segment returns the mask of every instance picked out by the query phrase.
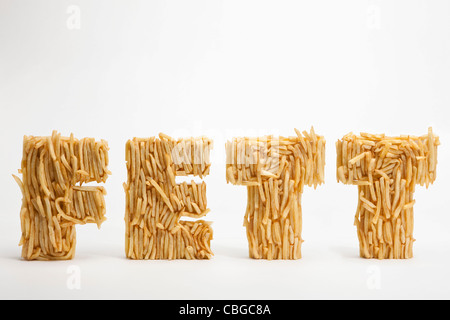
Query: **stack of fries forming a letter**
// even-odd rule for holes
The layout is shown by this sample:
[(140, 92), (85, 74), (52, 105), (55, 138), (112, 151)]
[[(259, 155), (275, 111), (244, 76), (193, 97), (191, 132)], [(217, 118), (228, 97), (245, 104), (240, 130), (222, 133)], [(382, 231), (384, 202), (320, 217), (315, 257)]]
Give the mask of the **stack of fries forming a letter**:
[(212, 147), (212, 141), (204, 137), (175, 140), (164, 134), (159, 134), (159, 137), (145, 138), (134, 138), (126, 143), (126, 156), (128, 175), (128, 179), (124, 186), (126, 194), (126, 211), (125, 215), (126, 229), (126, 256), (131, 259), (210, 259), (213, 253), (210, 248), (210, 244), (213, 234), (211, 223), (203, 220), (187, 221), (179, 221), (184, 216), (195, 218), (203, 217), (208, 213), (205, 182), (197, 184), (192, 180), (190, 184), (186, 183), (178, 184), (174, 181), (176, 176), (192, 175), (202, 177), (209, 174), (210, 166), (210, 151)]
[(23, 156), (21, 166), (22, 180), (18, 177), (13, 175), (20, 187), (23, 195), (21, 211), (20, 212), (22, 235), (20, 242), (22, 246), (22, 258), (29, 260), (64, 260), (73, 258), (76, 244), (75, 224), (95, 223), (99, 226), (105, 219), (105, 205), (104, 196), (106, 192), (102, 186), (84, 186), (80, 184), (94, 181), (98, 183), (105, 182), (110, 173), (108, 169), (108, 144), (104, 140), (96, 141), (92, 138), (76, 139), (71, 135), (67, 137), (63, 137), (54, 130), (52, 136), (46, 137), (25, 136), (23, 142)]
[(430, 128), (427, 134), (420, 137), (412, 136), (388, 137), (383, 134), (373, 134), (361, 133), (359, 137), (351, 133), (336, 142), (337, 156), (337, 181), (358, 186), (358, 203), (355, 221), (360, 247), (360, 256), (365, 258), (396, 259), (411, 258), (413, 254), (413, 206), (415, 202), (413, 198), (416, 184), (428, 186), (436, 179), (437, 149), (439, 138), (435, 136)]
[(246, 229), (249, 247), (249, 257), (257, 259), (301, 259), (301, 237), (302, 221), (301, 198), (304, 185), (316, 187), (324, 182), (325, 150), (325, 139), (315, 133), (312, 127), (310, 133), (303, 131), (303, 135), (295, 128), (296, 136), (290, 137), (282, 137), (266, 136), (258, 138), (236, 138), (226, 143), (226, 178), (229, 183), (247, 186), (248, 200), (244, 221)]

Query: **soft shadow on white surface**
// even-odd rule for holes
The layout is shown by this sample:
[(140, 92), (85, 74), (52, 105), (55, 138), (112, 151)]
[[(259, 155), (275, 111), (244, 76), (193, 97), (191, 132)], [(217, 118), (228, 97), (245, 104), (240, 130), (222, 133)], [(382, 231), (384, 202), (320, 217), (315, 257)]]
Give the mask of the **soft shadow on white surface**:
[[(0, 282), (3, 289), (0, 293), (0, 298), (7, 299), (21, 298), (34, 299), (226, 299), (399, 299), (417, 298), (421, 299), (446, 298), (450, 297), (447, 274), (448, 257), (439, 256), (433, 251), (420, 252), (415, 258), (406, 260), (370, 260), (357, 257), (357, 253), (347, 247), (332, 246), (328, 247), (311, 245), (305, 252), (303, 259), (292, 261), (272, 261), (249, 259), (246, 255), (246, 244), (239, 245), (228, 239), (223, 244), (219, 238), (215, 253), (211, 260), (189, 261), (185, 260), (167, 261), (137, 261), (126, 259), (124, 255), (120, 256), (114, 248), (107, 249), (104, 253), (81, 252), (71, 261), (25, 261), (13, 256), (11, 249), (1, 250), (5, 253), (0, 259)], [(73, 277), (79, 274), (79, 288), (73, 288)]]
[(331, 250), (340, 255), (344, 258), (351, 259), (358, 258), (359, 260), (359, 253), (358, 248), (341, 246), (331, 246), (330, 249)]
[(212, 248), (214, 251), (214, 257), (227, 257), (231, 259), (248, 259), (248, 250), (249, 249), (238, 246), (228, 245), (222, 245), (218, 244), (220, 245), (213, 245)]

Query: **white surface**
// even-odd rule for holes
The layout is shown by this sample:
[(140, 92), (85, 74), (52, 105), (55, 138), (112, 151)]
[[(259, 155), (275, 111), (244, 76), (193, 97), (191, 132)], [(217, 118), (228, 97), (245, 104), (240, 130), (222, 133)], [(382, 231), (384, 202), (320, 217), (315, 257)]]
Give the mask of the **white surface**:
[[(0, 0), (0, 180), (0, 298), (45, 298), (76, 299), (80, 298), (221, 299), (342, 299), (450, 298), (450, 252), (448, 195), (450, 130), (448, 124), (450, 97), (450, 4), (446, 1), (236, 1), (19, 1)], [(134, 136), (152, 136), (161, 131), (173, 136), (209, 135), (215, 142), (211, 175), (206, 178), (208, 202), (211, 212), (206, 219), (214, 222), (213, 259), (208, 261), (129, 261), (124, 256), (124, 195), (122, 185), (126, 178), (124, 147), (126, 140)], [(78, 137), (91, 136), (108, 140), (110, 147), (110, 168), (113, 174), (107, 181), (107, 220), (98, 231), (95, 225), (77, 226), (77, 247), (75, 260), (59, 262), (28, 262), (20, 260), (20, 229), (19, 214), (21, 194), (11, 176), (20, 166), (23, 135), (49, 135), (54, 128), (66, 136), (72, 132)], [(356, 189), (336, 183), (334, 142), (348, 131), (399, 134), (425, 134), (429, 125), (441, 138), (437, 182), (428, 189), (418, 187), (416, 193), (414, 259), (398, 261), (360, 260), (353, 218), (356, 207)], [(224, 142), (234, 136), (271, 134), (294, 135), (293, 127), (308, 130), (311, 125), (327, 139), (326, 183), (315, 190), (307, 188), (303, 196), (303, 259), (295, 261), (261, 261), (248, 259), (246, 236), (242, 223), (246, 202), (245, 188), (225, 184)], [(70, 29), (74, 13), (72, 5), (80, 12), (80, 29)], [(78, 272), (80, 288), (69, 289), (74, 270)]]

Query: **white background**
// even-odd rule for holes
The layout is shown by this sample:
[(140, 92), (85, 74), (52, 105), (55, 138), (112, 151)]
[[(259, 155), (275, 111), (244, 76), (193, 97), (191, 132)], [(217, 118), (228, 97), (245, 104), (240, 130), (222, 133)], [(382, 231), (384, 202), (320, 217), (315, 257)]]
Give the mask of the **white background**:
[[(120, 299), (450, 299), (450, 240), (448, 195), (450, 130), (448, 126), (450, 99), (450, 3), (446, 1), (287, 1), (213, 0), (195, 1), (0, 1), (0, 298)], [(124, 255), (124, 195), (122, 184), (126, 179), (124, 148), (127, 138), (154, 136), (160, 131), (175, 137), (207, 135), (214, 139), (211, 174), (206, 178), (208, 202), (211, 212), (206, 218), (214, 222), (213, 259), (206, 261), (130, 261)], [(111, 175), (107, 182), (107, 220), (98, 231), (95, 225), (78, 226), (76, 259), (60, 262), (28, 262), (20, 259), (20, 191), (11, 176), (20, 167), (23, 135), (50, 135), (54, 128), (66, 136), (103, 138), (109, 142)], [(337, 183), (335, 177), (335, 141), (349, 132), (423, 135), (429, 126), (441, 137), (437, 181), (427, 190), (418, 186), (415, 196), (414, 258), (407, 260), (368, 260), (360, 258), (353, 218), (356, 208), (357, 190)], [(308, 131), (311, 125), (327, 140), (326, 183), (315, 190), (307, 187), (303, 196), (303, 259), (295, 261), (263, 261), (248, 259), (247, 242), (242, 222), (246, 204), (246, 188), (226, 184), (224, 142), (234, 136), (274, 134), (294, 135), (294, 127)], [(79, 275), (79, 288), (71, 286), (74, 275)]]

